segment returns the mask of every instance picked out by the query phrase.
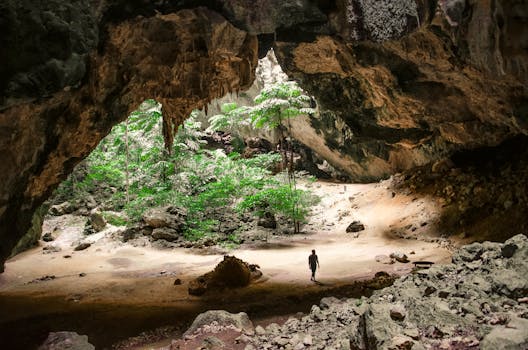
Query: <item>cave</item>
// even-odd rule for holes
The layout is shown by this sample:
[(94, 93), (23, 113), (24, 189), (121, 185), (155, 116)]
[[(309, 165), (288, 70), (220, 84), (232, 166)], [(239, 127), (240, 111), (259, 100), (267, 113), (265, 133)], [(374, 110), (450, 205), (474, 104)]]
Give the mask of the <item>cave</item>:
[[(527, 231), (528, 227), (528, 52), (527, 1), (411, 0), (258, 1), (228, 0), (205, 1), (83, 0), (58, 1), (8, 0), (0, 4), (0, 174), (0, 314), (1, 335), (10, 349), (58, 348), (71, 341), (86, 347), (132, 349), (162, 341), (157, 348), (300, 348), (379, 349), (391, 348), (526, 349), (528, 345)], [(197, 109), (206, 117), (218, 112), (224, 98), (247, 98), (260, 78), (259, 64), (272, 50), (275, 64), (307, 97), (304, 108), (313, 111), (288, 120), (286, 145), (295, 146), (306, 167), (319, 180), (299, 183), (311, 191), (341, 198), (333, 217), (324, 198), (310, 222), (319, 225), (304, 229), (337, 235), (315, 240), (315, 235), (263, 238), (263, 245), (233, 251), (242, 259), (237, 268), (249, 286), (201, 296), (171, 297), (168, 288), (188, 288), (175, 271), (188, 270), (189, 276), (208, 276), (194, 282), (193, 291), (214, 280), (229, 249), (208, 254), (179, 252), (194, 247), (158, 248), (157, 258), (169, 261), (149, 271), (149, 253), (141, 253), (125, 239), (120, 254), (99, 263), (95, 257), (111, 247), (45, 254), (41, 234), (57, 192), (113, 133), (149, 101), (156, 101), (157, 124), (166, 156), (173, 156), (181, 129)], [(281, 251), (301, 254), (303, 263), (315, 243), (323, 268), (316, 271), (328, 280), (317, 285), (278, 273), (283, 267)], [(45, 268), (73, 262), (85, 258), (84, 270), (58, 278)], [(104, 284), (90, 286), (90, 275), (98, 273), (100, 263), (114, 296), (96, 301)], [(201, 314), (184, 334), (185, 330), (199, 313), (220, 308), (232, 312), (247, 312), (258, 327), (224, 314)], [(355, 273), (345, 249), (366, 260)], [(259, 147), (282, 150), (282, 141), (259, 141)], [(412, 269), (410, 261), (435, 262), (431, 269)], [(259, 219), (271, 233), (277, 226), (267, 215)], [(162, 214), (175, 217), (192, 208), (173, 208)], [(215, 222), (233, 240), (228, 220)], [(337, 321), (351, 331), (333, 332)], [(249, 283), (250, 278), (260, 269), (264, 275)], [(322, 258), (331, 247), (340, 253)], [(61, 294), (61, 282), (73, 286)], [(462, 286), (456, 292), (448, 288), (449, 283)], [(155, 298), (135, 293), (139, 287)], [(325, 260), (336, 270), (325, 272)], [(194, 230), (205, 218), (196, 216)], [(151, 224), (148, 235), (160, 227)], [(376, 231), (378, 242), (367, 234)], [(80, 215), (94, 221), (90, 212)], [(158, 298), (156, 288), (165, 288)], [(388, 242), (383, 250), (378, 241)], [(423, 318), (433, 308), (430, 319)]]

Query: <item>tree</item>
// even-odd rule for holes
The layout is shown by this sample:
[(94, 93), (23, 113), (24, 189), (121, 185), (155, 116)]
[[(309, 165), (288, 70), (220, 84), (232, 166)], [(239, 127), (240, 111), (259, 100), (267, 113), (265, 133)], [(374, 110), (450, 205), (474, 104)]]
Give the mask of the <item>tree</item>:
[[(252, 124), (256, 128), (262, 128), (277, 129), (279, 133), (279, 147), (282, 158), (283, 168), (287, 170), (292, 205), (291, 208), (292, 211), (291, 216), (294, 221), (294, 232), (298, 234), (300, 230), (299, 211), (298, 201), (295, 196), (296, 190), (296, 183), (294, 170), (293, 153), (293, 146), (291, 141), (286, 149), (285, 137), (290, 135), (291, 126), (289, 122), (290, 118), (305, 114), (311, 114), (315, 113), (315, 109), (311, 107), (311, 97), (305, 94), (293, 80), (272, 85), (262, 90), (260, 94), (254, 99), (256, 105), (249, 109), (248, 113)], [(285, 126), (285, 121), (287, 124), (287, 129)], [(288, 152), (290, 156), (288, 159)]]

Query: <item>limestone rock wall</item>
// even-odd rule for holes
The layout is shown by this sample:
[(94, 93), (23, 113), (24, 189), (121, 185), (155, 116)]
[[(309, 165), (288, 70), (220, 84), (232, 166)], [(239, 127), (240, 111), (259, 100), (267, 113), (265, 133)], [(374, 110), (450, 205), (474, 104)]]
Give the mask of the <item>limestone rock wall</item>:
[[(463, 11), (458, 17), (452, 14), (448, 19), (440, 10), (430, 26), (424, 27), (397, 40), (379, 43), (346, 41), (341, 37), (321, 35), (311, 42), (276, 41), (275, 47), (276, 54), (285, 72), (300, 83), (303, 88), (316, 97), (321, 109), (320, 116), (308, 116), (294, 121), (294, 136), (355, 179), (361, 181), (375, 180), (401, 170), (428, 163), (458, 150), (486, 146), (494, 146), (511, 137), (528, 131), (527, 97), (528, 93), (523, 65), (528, 59), (525, 50), (508, 49), (504, 46), (490, 44), (491, 36), (462, 29), (474, 27), (478, 21), (498, 37), (502, 37), (506, 27), (515, 25), (520, 18), (504, 16), (501, 32), (490, 28), (494, 24), (498, 29), (497, 16), (499, 1), (493, 13), (489, 2), (463, 3)], [(349, 28), (363, 28), (366, 38), (380, 33), (375, 26), (378, 20), (360, 27), (350, 17)], [(520, 37), (511, 34), (508, 47), (522, 48), (524, 44), (524, 29), (518, 31)], [(382, 35), (371, 40), (388, 38)], [(396, 29), (402, 27), (389, 21)], [(453, 23), (455, 16), (460, 23)]]

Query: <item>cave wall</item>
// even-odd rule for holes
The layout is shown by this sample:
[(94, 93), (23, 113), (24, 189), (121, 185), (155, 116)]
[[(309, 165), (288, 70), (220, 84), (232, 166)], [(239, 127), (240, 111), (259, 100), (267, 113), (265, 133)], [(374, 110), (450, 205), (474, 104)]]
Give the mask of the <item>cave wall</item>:
[(526, 98), (527, 68), (526, 1), (432, 0), (302, 0), (298, 1), (202, 0), (77, 0), (63, 1), (5, 0), (0, 5), (0, 146), (2, 185), (0, 189), (0, 261), (4, 261), (30, 224), (33, 213), (77, 163), (87, 155), (107, 133), (145, 98), (156, 98), (163, 104), (165, 137), (169, 140), (172, 131), (192, 109), (202, 107), (214, 98), (249, 87), (253, 81), (257, 59), (273, 46), (283, 70), (317, 98), (321, 108), (321, 117), (308, 116), (299, 120), (312, 130), (297, 137), (334, 164), (360, 180), (373, 179), (441, 157), (455, 150), (495, 144), (515, 134), (526, 133), (528, 104)]
[[(275, 43), (275, 51), (284, 71), (317, 99), (322, 113), (317, 116), (307, 116), (293, 120), (293, 135), (321, 155), (337, 168), (342, 169), (357, 181), (370, 181), (442, 158), (458, 150), (497, 145), (504, 140), (528, 131), (526, 64), (528, 60), (528, 46), (526, 42), (526, 28), (519, 28), (519, 23), (526, 22), (527, 2), (519, 1), (512, 6), (506, 1), (442, 1), (434, 17), (428, 4), (423, 9), (408, 2), (397, 3), (402, 7), (392, 8), (382, 1), (376, 3), (379, 8), (375, 12), (373, 2), (350, 1), (353, 16), (347, 16), (349, 28), (355, 28), (355, 33), (341, 24), (339, 35), (321, 35), (309, 42), (296, 42), (279, 38)], [(388, 27), (378, 25), (395, 13), (404, 13), (409, 23), (387, 20)], [(423, 25), (397, 40), (386, 40), (402, 35), (421, 22), (423, 18), (431, 18), (431, 25)], [(368, 3), (370, 7), (368, 16), (357, 10)], [(353, 41), (345, 39), (358, 36), (369, 40)], [(357, 17), (363, 18), (358, 25)]]

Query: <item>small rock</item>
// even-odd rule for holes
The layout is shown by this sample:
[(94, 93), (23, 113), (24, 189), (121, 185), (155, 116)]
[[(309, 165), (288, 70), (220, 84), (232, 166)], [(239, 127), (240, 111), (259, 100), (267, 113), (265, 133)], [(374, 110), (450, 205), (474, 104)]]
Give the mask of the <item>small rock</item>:
[(404, 253), (398, 252), (394, 252), (390, 254), (390, 257), (401, 263), (408, 263), (409, 261), (408, 257)]
[(91, 245), (92, 244), (88, 243), (85, 242), (80, 244), (74, 248), (75, 251), (79, 251), (84, 250), (90, 247)]
[(81, 273), (80, 272), (79, 277), (85, 277), (86, 275), (86, 273)]
[(449, 292), (445, 291), (439, 291), (438, 295), (439, 297), (444, 299), (448, 297), (450, 294)]
[(181, 279), (177, 278), (179, 279), (175, 279), (173, 285), (181, 285), (182, 283)]
[(409, 337), (415, 340), (418, 340), (420, 336), (419, 331), (417, 328), (409, 328), (404, 330), (404, 334)]
[(50, 215), (59, 216), (72, 213), (73, 212), (75, 208), (73, 206), (70, 202), (65, 202), (58, 205), (53, 205), (49, 210)]
[(67, 259), (73, 257), (70, 255), (64, 255), (63, 258)]
[(45, 233), (42, 237), (42, 240), (45, 242), (49, 242), (54, 240), (54, 239), (50, 232)]
[(376, 262), (379, 262), (385, 264), (393, 264), (394, 262), (394, 260), (388, 256), (386, 255), (377, 255), (375, 258)]
[(434, 293), (437, 289), (435, 287), (429, 286), (425, 289), (424, 294), (424, 296), (428, 296)]
[(514, 254), (518, 248), (518, 246), (512, 243), (505, 243), (501, 249), (501, 253), (503, 257), (507, 258), (511, 258)]
[(43, 247), (43, 254), (47, 254), (56, 252), (60, 252), (62, 249), (59, 247), (52, 244), (51, 244)]
[(358, 221), (354, 221), (346, 228), (346, 232), (349, 233), (353, 232), (357, 232), (365, 230), (365, 226), (360, 222)]
[(258, 325), (259, 326), (255, 327), (255, 333), (260, 336), (266, 334), (266, 331), (262, 326)]
[(304, 345), (309, 346), (313, 344), (313, 340), (311, 335), (307, 334), (309, 335), (306, 335), (303, 339), (303, 341), (302, 341)]
[(406, 316), (406, 312), (404, 307), (401, 305), (396, 305), (390, 308), (390, 316), (393, 320), (400, 321), (404, 320)]

